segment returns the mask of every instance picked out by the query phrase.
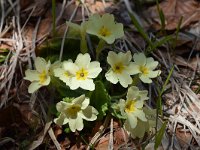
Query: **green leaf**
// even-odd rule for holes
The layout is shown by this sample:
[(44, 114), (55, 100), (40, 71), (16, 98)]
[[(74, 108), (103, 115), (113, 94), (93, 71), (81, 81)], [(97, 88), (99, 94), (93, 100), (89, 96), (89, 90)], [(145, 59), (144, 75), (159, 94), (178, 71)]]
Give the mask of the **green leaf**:
[(164, 122), (162, 126), (158, 132), (157, 133), (155, 138), (155, 142), (154, 149), (156, 150), (161, 143), (163, 135), (164, 135), (167, 123), (168, 122)]
[(91, 105), (97, 109), (99, 113), (98, 118), (99, 120), (103, 119), (103, 115), (104, 117), (106, 114), (107, 109), (108, 111), (108, 107), (110, 103), (110, 97), (107, 92), (105, 88), (103, 83), (100, 81), (96, 81), (95, 84), (95, 89), (94, 91), (90, 93), (90, 105)]
[(165, 43), (173, 39), (171, 35), (167, 35), (169, 36), (166, 36), (158, 41), (154, 42), (154, 43), (152, 47), (149, 47), (150, 50), (149, 51), (151, 52), (156, 49), (156, 48), (161, 46)]

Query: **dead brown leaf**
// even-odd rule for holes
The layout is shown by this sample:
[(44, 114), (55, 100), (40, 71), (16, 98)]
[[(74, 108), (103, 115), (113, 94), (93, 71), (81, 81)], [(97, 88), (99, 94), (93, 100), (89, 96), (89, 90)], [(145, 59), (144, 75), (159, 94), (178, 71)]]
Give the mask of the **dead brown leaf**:
[[(165, 28), (168, 30), (172, 30), (176, 29), (181, 18), (182, 16), (183, 18), (181, 28), (185, 27), (191, 24), (191, 23), (199, 21), (200, 13), (200, 3), (194, 0), (167, 0), (162, 2), (161, 2), (159, 6), (162, 10), (164, 14), (165, 18)], [(159, 15), (157, 10), (157, 6), (152, 6), (148, 11), (149, 14), (153, 21), (153, 27), (160, 30), (161, 26)]]

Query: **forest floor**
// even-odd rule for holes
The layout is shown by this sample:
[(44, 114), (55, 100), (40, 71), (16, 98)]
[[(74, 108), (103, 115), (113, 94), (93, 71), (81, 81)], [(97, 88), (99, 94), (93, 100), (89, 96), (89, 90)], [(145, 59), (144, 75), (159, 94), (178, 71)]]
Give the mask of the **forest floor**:
[[(159, 3), (154, 0), (138, 0), (134, 1), (128, 0), (56, 0), (54, 8), (52, 1), (46, 0), (1, 0), (0, 3), (0, 150), (23, 149), (95, 149), (99, 150), (110, 149), (154, 149), (155, 144), (159, 143), (157, 149), (162, 150), (172, 149), (175, 150), (199, 149), (200, 145), (200, 51), (200, 2), (196, 0), (160, 0)], [(119, 119), (113, 117), (105, 117), (101, 120), (93, 122), (91, 131), (85, 130), (78, 132), (70, 133), (64, 130), (64, 128), (53, 123), (55, 105), (58, 100), (53, 88), (43, 88), (38, 92), (31, 94), (27, 93), (30, 82), (24, 79), (26, 69), (33, 67), (33, 60), (38, 56), (53, 60), (59, 57), (64, 50), (63, 55), (72, 55), (73, 49), (77, 49), (76, 38), (74, 43), (73, 38), (68, 33), (68, 27), (65, 21), (70, 21), (79, 24), (83, 21), (87, 20), (89, 16), (97, 13), (101, 15), (109, 13), (114, 15), (116, 21), (123, 24), (125, 35), (122, 41), (117, 41), (114, 45), (116, 51), (120, 51), (143, 52), (150, 47), (149, 55), (159, 62), (159, 69), (163, 73), (149, 85), (140, 83), (140, 87), (149, 91), (149, 99), (145, 105), (156, 110), (156, 128), (155, 132), (141, 139), (138, 138), (134, 139), (129, 136), (124, 129)], [(133, 21), (130, 16), (134, 17), (136, 21)], [(167, 127), (162, 126), (165, 122)]]

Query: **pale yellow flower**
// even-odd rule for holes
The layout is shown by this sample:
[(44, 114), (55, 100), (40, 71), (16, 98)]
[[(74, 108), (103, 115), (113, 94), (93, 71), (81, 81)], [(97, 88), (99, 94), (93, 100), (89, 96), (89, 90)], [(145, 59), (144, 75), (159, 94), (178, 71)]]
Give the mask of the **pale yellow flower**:
[(91, 61), (90, 55), (87, 53), (85, 54), (79, 54), (76, 59), (74, 63), (70, 62), (67, 63), (69, 64), (65, 66), (65, 69), (69, 72), (71, 79), (69, 85), (70, 89), (74, 90), (80, 87), (81, 88), (87, 90), (93, 91), (95, 89), (95, 85), (93, 81), (93, 79), (97, 77), (102, 70), (101, 66), (100, 68), (100, 63), (96, 61)]
[(149, 98), (147, 97), (148, 91), (139, 91), (139, 89), (137, 87), (133, 86), (128, 89), (127, 98), (126, 96), (127, 100), (125, 100), (121, 99), (119, 103), (120, 110), (122, 115), (125, 116), (126, 116), (127, 120), (124, 122), (129, 124), (131, 128), (135, 128), (137, 124), (138, 120), (139, 119), (143, 121), (147, 121), (146, 116), (145, 118), (145, 113), (143, 111), (144, 100), (146, 100)]
[(123, 52), (118, 53), (118, 54), (112, 51), (109, 51), (107, 59), (108, 64), (112, 67), (109, 70), (105, 75), (106, 79), (112, 83), (115, 84), (119, 82), (122, 86), (126, 88), (130, 83), (131, 85), (132, 81), (131, 75), (133, 75), (133, 71), (135, 71), (131, 68), (133, 67), (133, 62), (131, 62), (132, 56), (130, 51), (125, 52), (127, 53), (121, 53)]
[(144, 54), (145, 53), (137, 53), (133, 55), (134, 63), (134, 67), (133, 65), (134, 74), (139, 74), (139, 78), (140, 78), (142, 82), (146, 83), (150, 83), (152, 82), (151, 78), (154, 78), (160, 75), (161, 71), (159, 70), (155, 70), (154, 72), (154, 69), (158, 66), (158, 62), (156, 61), (151, 57), (147, 58)]
[(93, 121), (97, 119), (98, 111), (93, 107), (89, 105), (90, 101), (90, 99), (86, 97), (84, 96), (86, 95), (81, 95), (81, 96), (74, 99), (73, 99), (71, 103), (63, 101), (58, 102), (56, 105), (57, 111), (61, 113), (60, 114), (58, 118), (54, 119), (54, 122), (59, 125), (62, 125), (69, 124), (69, 127), (73, 133), (74, 132), (77, 130), (80, 131), (84, 128), (83, 119), (89, 121)]
[(35, 66), (36, 70), (31, 70), (29, 69), (25, 71), (25, 75), (24, 79), (31, 81), (32, 83), (29, 85), (28, 90), (29, 93), (32, 93), (39, 89), (40, 87), (48, 85), (50, 83), (50, 79), (49, 70), (51, 65), (50, 61), (46, 62), (43, 58), (39, 57), (37, 57), (34, 62), (35, 64)]
[(101, 17), (99, 14), (95, 14), (90, 17), (87, 23), (87, 27), (86, 32), (90, 34), (95, 35), (104, 40), (109, 44), (112, 44), (115, 40), (116, 39), (120, 38), (124, 36), (123, 25), (124, 24), (118, 23), (117, 24), (114, 20), (114, 16), (111, 14), (105, 14)]

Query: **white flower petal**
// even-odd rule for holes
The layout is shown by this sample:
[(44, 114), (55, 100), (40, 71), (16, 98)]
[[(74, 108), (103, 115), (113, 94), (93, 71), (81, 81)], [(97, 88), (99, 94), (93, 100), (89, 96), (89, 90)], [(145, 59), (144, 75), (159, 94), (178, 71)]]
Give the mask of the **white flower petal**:
[(110, 66), (111, 64), (111, 68), (112, 66), (113, 68), (116, 63), (117, 62), (119, 61), (118, 55), (114, 52), (113, 51), (109, 51), (107, 58), (107, 61)]
[(38, 72), (42, 73), (44, 69), (45, 71), (46, 69), (47, 63), (44, 58), (38, 57), (37, 56), (34, 62), (35, 62), (35, 67)]
[(32, 82), (33, 81), (39, 81), (39, 73), (35, 70), (31, 70), (29, 69), (25, 71), (25, 75), (24, 79), (28, 80)]
[(86, 99), (82, 102), (81, 109), (86, 109), (86, 106), (87, 108), (90, 102), (90, 99), (88, 98), (84, 98)]
[(115, 38), (120, 38), (124, 36), (123, 25), (124, 24), (118, 23), (116, 25), (115, 23), (115, 27), (114, 25), (112, 29), (113, 31), (117, 31), (119, 32), (114, 32)]
[(29, 85), (28, 90), (29, 93), (33, 93), (39, 89), (39, 88), (43, 86), (40, 84), (38, 83), (40, 82), (34, 81)]
[(158, 62), (157, 61), (153, 61), (155, 60), (151, 57), (149, 57), (148, 59), (147, 57), (146, 67), (150, 69), (150, 70), (154, 70), (158, 65)]
[(125, 53), (119, 52), (118, 55), (121, 61), (122, 62), (124, 63), (122, 64), (129, 65), (130, 62), (132, 58), (131, 52), (129, 51), (128, 51)]
[(95, 85), (92, 79), (88, 79), (84, 80), (80, 80), (79, 83), (79, 84), (81, 88), (86, 90), (93, 91), (95, 89)]
[(70, 81), (70, 77), (68, 72), (61, 68), (57, 68), (55, 69), (54, 70), (54, 74), (56, 77), (60, 77), (58, 78), (67, 84), (65, 85), (69, 85)]
[(143, 121), (147, 121), (146, 117), (145, 116), (145, 112), (144, 114), (143, 110), (136, 109), (133, 113), (135, 113), (133, 114), (139, 118), (139, 119)]
[[(81, 106), (81, 105), (87, 105), (86, 107), (88, 106), (89, 103), (89, 100), (88, 99), (87, 100), (84, 94), (78, 97), (73, 100), (73, 104), (79, 104)], [(85, 102), (85, 103), (84, 102)], [(83, 103), (84, 103), (84, 104)]]
[(143, 66), (146, 64), (146, 55), (145, 57), (144, 53), (135, 53), (133, 56), (133, 58), (136, 64)]
[(160, 75), (161, 71), (159, 70), (155, 70), (157, 71), (149, 71), (148, 77), (150, 78), (154, 78)]
[(131, 128), (135, 128), (137, 124), (137, 119), (133, 113), (127, 113), (127, 120)]
[(76, 78), (77, 77), (72, 77), (71, 79), (71, 83), (69, 85), (70, 89), (74, 90), (79, 88), (80, 87), (80, 83), (79, 82)]
[(118, 80), (117, 75), (110, 69), (105, 75), (106, 79), (112, 83), (115, 84), (119, 81)]
[(47, 76), (46, 80), (41, 84), (46, 86), (47, 85), (49, 85), (51, 79), (50, 76)]
[(89, 71), (88, 76), (88, 78), (96, 78), (102, 70), (101, 66), (100, 68), (100, 63), (96, 61), (94, 61), (90, 63), (88, 67), (88, 73)]
[(139, 91), (139, 90), (136, 86), (133, 86), (129, 87), (126, 98), (128, 99), (126, 100), (134, 100), (138, 97)]
[(83, 119), (80, 117), (78, 117), (74, 119), (69, 119), (69, 126), (72, 132), (75, 132), (76, 130), (81, 131), (83, 128)]
[(152, 80), (148, 77), (142, 74), (142, 75), (139, 76), (140, 80), (145, 83), (152, 83)]
[(130, 75), (124, 73), (122, 74), (117, 74), (117, 76), (121, 85), (125, 88), (127, 88), (130, 83), (131, 85), (132, 81), (132, 77), (131, 79)]
[(134, 62), (130, 62), (130, 64), (126, 67), (126, 71), (131, 75), (133, 75), (137, 74), (141, 72), (139, 69), (139, 66)]
[(135, 107), (138, 108), (142, 108), (144, 104), (144, 101), (142, 100), (137, 100), (135, 104)]
[(94, 107), (90, 106), (89, 105), (86, 109), (82, 110), (82, 113), (80, 113), (80, 116), (84, 119), (88, 121), (93, 121), (97, 119), (98, 112)]
[(79, 68), (88, 68), (89, 65), (91, 60), (90, 55), (87, 53), (83, 54), (79, 54), (76, 59), (75, 63), (78, 67), (79, 65)]
[(64, 70), (71, 72), (70, 73), (70, 74), (75, 75), (77, 70), (79, 70), (79, 67), (75, 64), (71, 62), (67, 61), (65, 62), (63, 62), (63, 66)]
[(63, 125), (64, 120), (64, 116), (63, 115), (59, 115), (59, 117), (54, 119), (54, 122), (57, 124), (61, 126), (62, 125)]
[(61, 101), (56, 104), (56, 108), (58, 112), (63, 112), (64, 111), (70, 106), (69, 103), (63, 102), (65, 101)]

